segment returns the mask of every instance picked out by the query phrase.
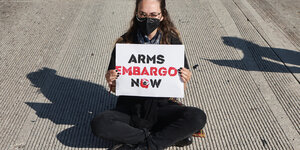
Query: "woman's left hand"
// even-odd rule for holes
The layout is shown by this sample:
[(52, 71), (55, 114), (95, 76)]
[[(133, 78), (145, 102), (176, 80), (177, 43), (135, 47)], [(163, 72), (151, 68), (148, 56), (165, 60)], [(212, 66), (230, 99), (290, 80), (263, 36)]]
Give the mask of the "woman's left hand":
[(192, 72), (188, 69), (184, 68), (180, 68), (179, 71), (180, 76), (183, 82), (185, 83), (189, 82), (190, 78), (191, 80)]

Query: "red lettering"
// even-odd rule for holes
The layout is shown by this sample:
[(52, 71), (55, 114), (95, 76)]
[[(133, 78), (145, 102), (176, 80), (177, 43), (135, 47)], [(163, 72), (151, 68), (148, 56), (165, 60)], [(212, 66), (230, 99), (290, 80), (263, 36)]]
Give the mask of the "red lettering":
[(117, 66), (115, 68), (119, 71), (117, 72), (121, 72), (121, 66)]
[(133, 67), (133, 75), (140, 75), (140, 67), (135, 67), (137, 66)]
[(129, 67), (128, 70), (123, 66), (122, 71), (122, 73), (124, 76), (127, 72), (130, 77), (132, 74), (132, 67)]
[(161, 76), (165, 76), (167, 73), (167, 69), (165, 67), (161, 67), (159, 70), (159, 75)]
[(153, 75), (157, 76), (157, 68), (155, 67), (150, 67), (150, 75), (152, 76)]
[[(174, 76), (177, 75), (177, 69), (173, 67), (170, 67), (168, 71), (168, 73), (170, 76)], [(174, 70), (174, 71), (173, 75), (172, 72), (171, 74), (172, 70)]]
[(141, 74), (142, 75), (148, 75), (149, 77), (149, 74), (146, 67), (145, 66)]
[(116, 66), (116, 68), (119, 72), (123, 72), (121, 74), (123, 75), (128, 74), (128, 76), (137, 75), (157, 76), (164, 76), (168, 75), (172, 77), (177, 75), (178, 74), (178, 70), (174, 67), (168, 67), (170, 68), (162, 67), (159, 68), (155, 67), (150, 67), (150, 69), (146, 67), (141, 68), (138, 66), (133, 66), (128, 68), (128, 69), (124, 66)]

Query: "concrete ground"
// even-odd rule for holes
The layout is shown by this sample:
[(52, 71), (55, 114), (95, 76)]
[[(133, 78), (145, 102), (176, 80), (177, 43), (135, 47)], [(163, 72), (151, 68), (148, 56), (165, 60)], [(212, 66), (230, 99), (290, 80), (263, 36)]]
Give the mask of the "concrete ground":
[[(192, 145), (182, 148), (169, 147), (169, 149), (183, 149), (190, 150), (215, 149), (250, 150), (257, 149), (300, 150), (300, 136), (300, 84), (300, 2), (296, 0), (168, 0), (167, 7), (175, 24), (181, 33), (186, 49), (187, 56), (193, 75), (182, 102), (189, 106), (193, 106), (203, 109), (209, 118), (204, 130), (207, 138), (195, 138)], [(112, 146), (113, 142), (96, 138), (92, 135), (89, 122), (96, 114), (114, 107), (116, 103), (116, 95), (107, 93), (108, 87), (104, 77), (114, 42), (129, 27), (129, 21), (133, 14), (134, 0), (22, 0), (0, 0), (0, 149), (6, 150), (21, 149), (29, 150), (106, 149)]]

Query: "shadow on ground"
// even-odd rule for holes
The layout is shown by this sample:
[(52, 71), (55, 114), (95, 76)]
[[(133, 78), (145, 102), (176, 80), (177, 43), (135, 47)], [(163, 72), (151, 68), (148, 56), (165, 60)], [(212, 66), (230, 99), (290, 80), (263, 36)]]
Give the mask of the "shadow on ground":
[[(223, 43), (227, 45), (243, 51), (244, 55), (244, 57), (240, 60), (222, 60), (204, 59), (221, 66), (226, 66), (235, 68), (239, 69), (252, 71), (247, 68), (243, 65), (240, 65), (246, 62), (245, 59), (251, 58), (253, 57), (259, 68), (259, 70), (254, 71), (273, 72), (291, 73), (290, 72), (296, 73), (300, 73), (300, 52), (297, 52), (292, 50), (276, 48), (264, 47), (258, 45), (249, 41), (235, 37), (222, 37)], [(293, 67), (291, 67), (287, 68), (283, 63), (282, 65), (282, 60), (283, 60), (284, 63), (288, 63), (293, 65)], [(282, 58), (283, 59), (281, 60), (278, 58)]]
[[(85, 148), (90, 147), (105, 148), (110, 147), (115, 143), (98, 138), (93, 135), (90, 128), (90, 122), (94, 116), (105, 110), (113, 108), (116, 103), (116, 97), (113, 95), (108, 93), (106, 89), (102, 86), (91, 82), (68, 78), (56, 75), (56, 70), (47, 68), (43, 68), (37, 71), (29, 73), (27, 77), (31, 82), (33, 86), (37, 87), (40, 91), (51, 103), (35, 103), (27, 102), (26, 104), (36, 111), (37, 117), (50, 119), (54, 123), (60, 125), (73, 125), (73, 127), (67, 129), (57, 134), (57, 139), (64, 145), (72, 147), (83, 147)], [(52, 83), (45, 84), (45, 79), (51, 78)]]

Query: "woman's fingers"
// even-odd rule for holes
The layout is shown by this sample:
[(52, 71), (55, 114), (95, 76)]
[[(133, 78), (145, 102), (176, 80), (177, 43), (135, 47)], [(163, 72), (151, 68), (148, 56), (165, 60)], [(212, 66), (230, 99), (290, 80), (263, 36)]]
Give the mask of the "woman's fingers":
[(112, 76), (112, 77), (109, 78), (109, 82), (111, 82), (117, 79), (117, 78)]
[(114, 80), (111, 85), (113, 87), (117, 86), (116, 85), (116, 80)]
[(116, 86), (116, 80), (112, 81), (112, 84), (109, 85), (110, 91), (111, 91), (115, 92)]
[(112, 84), (112, 82), (116, 80), (118, 77), (116, 76), (111, 76), (109, 79), (109, 83)]
[(117, 76), (118, 72), (117, 70), (110, 70), (110, 76)]
[(183, 68), (182, 71), (183, 74), (185, 74), (190, 77), (192, 74), (190, 70), (189, 69)]
[(189, 81), (191, 77), (191, 73), (188, 69), (184, 68), (180, 68), (179, 71), (180, 76), (182, 77), (185, 82), (188, 82)]
[(116, 70), (113, 69), (111, 70), (109, 70), (106, 77), (108, 84), (111, 85), (113, 84), (113, 80), (114, 81), (119, 77), (120, 73), (119, 74), (118, 70), (114, 69)]
[(182, 76), (181, 75), (181, 79), (185, 84), (187, 82), (186, 78)]
[(188, 81), (188, 79), (187, 75), (183, 74), (180, 75), (183, 81), (186, 82)]
[(183, 70), (179, 73), (186, 75), (187, 76), (189, 76), (189, 72), (185, 70)]
[(120, 73), (121, 72), (118, 72), (117, 68), (114, 73), (114, 75), (117, 79), (119, 77)]

